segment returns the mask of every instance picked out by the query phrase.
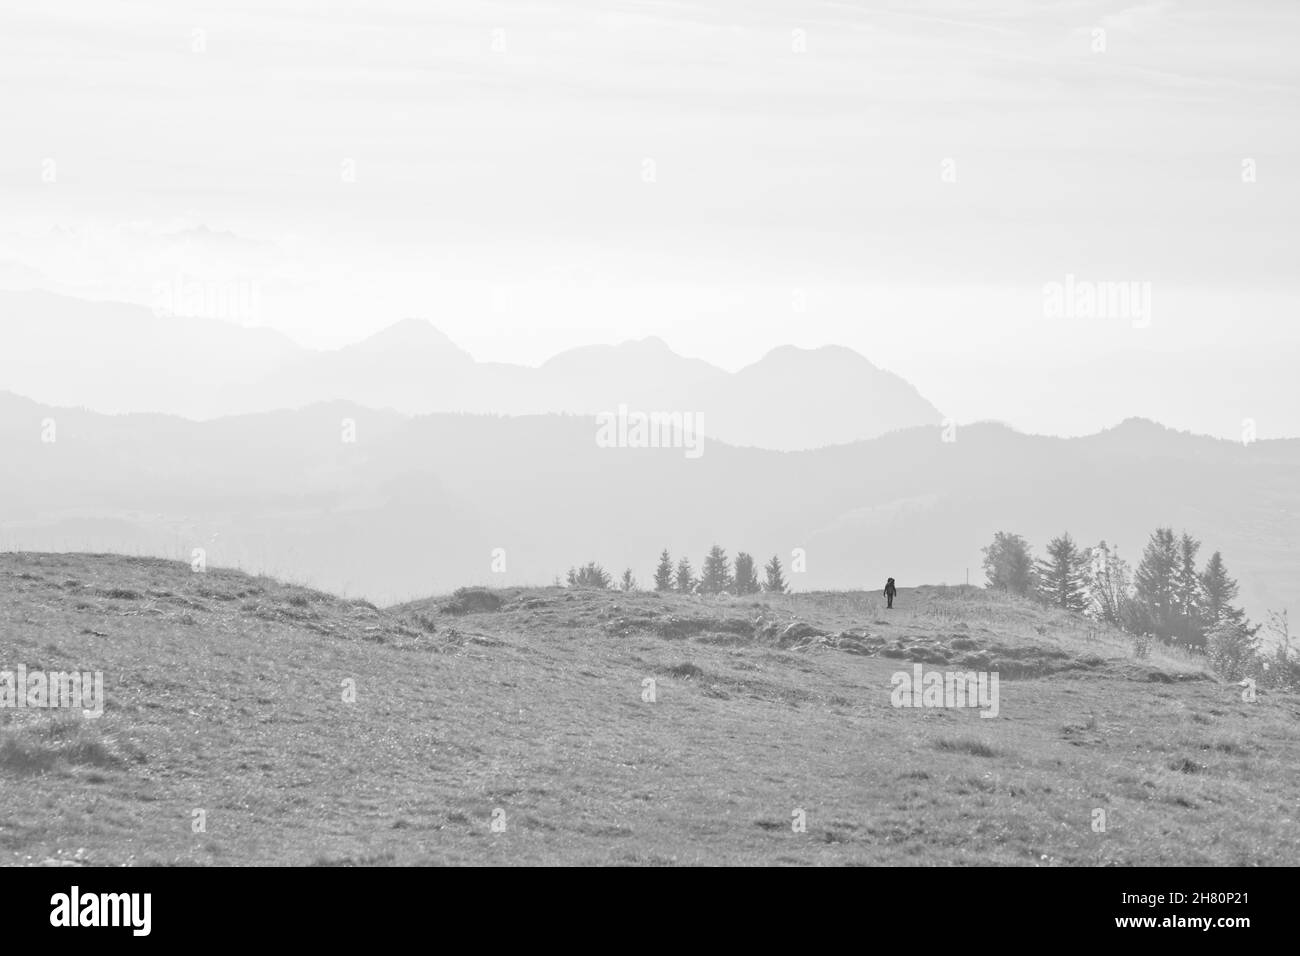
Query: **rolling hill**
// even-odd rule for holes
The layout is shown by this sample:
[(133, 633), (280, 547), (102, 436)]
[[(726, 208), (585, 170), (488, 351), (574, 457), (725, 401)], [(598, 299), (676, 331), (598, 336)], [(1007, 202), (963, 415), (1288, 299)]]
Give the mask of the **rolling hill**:
[[(385, 609), (271, 579), (217, 568), (195, 574), (188, 564), (102, 555), (0, 554), (0, 669), (102, 671), (106, 702), (98, 720), (65, 711), (0, 710), (0, 863), (78, 866), (165, 864), (524, 864), (1289, 865), (1300, 848), (1299, 697), (1265, 692), (1253, 704), (1191, 662), (1159, 649), (1139, 661), (1122, 635), (1082, 630), (1077, 619), (968, 588), (905, 588), (891, 613), (874, 593), (824, 593), (725, 599), (542, 589), (492, 591), (486, 612), (448, 595)], [(973, 708), (893, 707), (894, 674), (925, 668), (997, 671), (998, 717), (984, 720)]]

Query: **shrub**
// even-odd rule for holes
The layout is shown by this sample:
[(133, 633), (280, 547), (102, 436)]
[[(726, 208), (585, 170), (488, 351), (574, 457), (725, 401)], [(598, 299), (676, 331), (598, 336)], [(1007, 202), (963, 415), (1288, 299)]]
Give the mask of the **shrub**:
[(1258, 642), (1253, 629), (1242, 624), (1223, 624), (1213, 629), (1209, 634), (1206, 646), (1206, 655), (1215, 672), (1225, 680), (1237, 681), (1254, 672), (1258, 662), (1256, 654)]
[(1281, 612), (1269, 611), (1267, 627), (1277, 642), (1271, 653), (1266, 656), (1262, 664), (1264, 682), (1274, 687), (1293, 689), (1300, 688), (1300, 662), (1292, 652), (1287, 613), (1285, 609)]
[(443, 612), (454, 615), (462, 615), (472, 613), (495, 612), (502, 606), (503, 601), (501, 597), (486, 587), (463, 587), (455, 591), (451, 600), (441, 608)]
[(988, 758), (998, 756), (999, 752), (987, 744), (983, 742), (970, 737), (961, 737), (957, 738), (945, 738), (937, 741), (936, 746), (939, 750), (952, 753), (964, 753), (974, 756)]

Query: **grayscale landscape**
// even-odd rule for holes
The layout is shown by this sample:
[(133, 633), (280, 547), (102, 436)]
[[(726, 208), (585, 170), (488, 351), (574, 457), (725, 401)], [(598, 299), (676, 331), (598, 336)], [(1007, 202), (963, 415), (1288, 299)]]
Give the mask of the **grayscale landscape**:
[(1222, 6), (1196, 0), (582, 3), (172, 4), (20, 3), (0, 11), (0, 93), (7, 143), (0, 165), (0, 866), (870, 866), (1273, 867), (1300, 861), (1300, 457), (1300, 123), (1300, 8), (1265, 0)]

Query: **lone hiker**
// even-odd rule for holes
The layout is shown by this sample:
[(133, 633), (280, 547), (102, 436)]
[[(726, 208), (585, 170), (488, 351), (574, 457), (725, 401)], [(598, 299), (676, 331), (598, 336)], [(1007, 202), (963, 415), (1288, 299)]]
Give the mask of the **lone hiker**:
[(887, 600), (887, 607), (892, 608), (894, 598), (897, 592), (894, 578), (890, 577), (887, 581), (886, 585), (884, 589), (884, 594)]

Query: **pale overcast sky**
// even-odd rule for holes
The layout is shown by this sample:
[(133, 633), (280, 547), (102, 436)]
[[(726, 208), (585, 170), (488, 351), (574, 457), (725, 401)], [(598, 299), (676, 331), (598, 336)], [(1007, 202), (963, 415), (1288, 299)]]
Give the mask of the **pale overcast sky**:
[[(778, 344), (844, 344), (901, 374), (958, 420), (997, 417), (1028, 430), (1072, 434), (1096, 426), (1078, 395), (1110, 367), (1214, 368), (1235, 388), (1293, 371), (1298, 354), (1296, 257), (1300, 249), (1300, 6), (1291, 0), (1107, 2), (713, 0), (709, 2), (513, 2), (221, 3), (7, 0), (0, 14), (0, 285), (149, 302), (158, 283), (178, 276), (258, 287), (261, 322), (315, 347), (345, 344), (406, 316), (424, 316), (481, 359), (537, 363), (565, 347), (659, 334), (677, 351), (736, 369)], [(1150, 322), (1045, 315), (1043, 286), (1070, 275), (1083, 282), (1150, 282)], [(1163, 411), (1168, 424), (1231, 435), (1247, 413), (1268, 437), (1270, 393), (1225, 409), (1221, 421)], [(1152, 395), (1132, 395), (1133, 414), (1152, 406)]]

